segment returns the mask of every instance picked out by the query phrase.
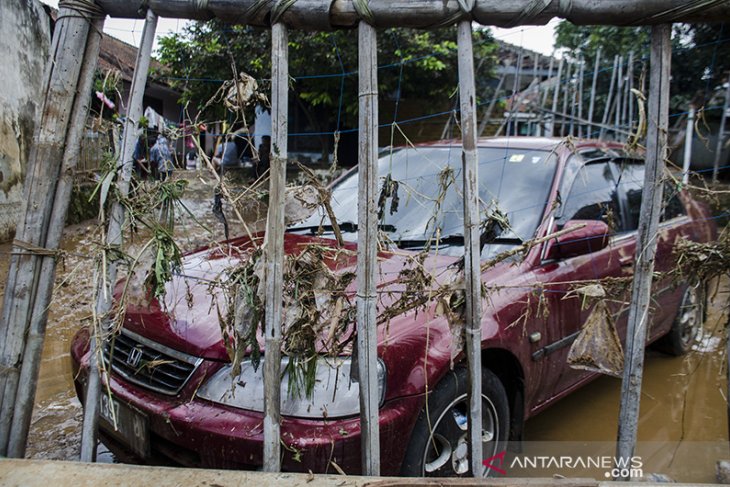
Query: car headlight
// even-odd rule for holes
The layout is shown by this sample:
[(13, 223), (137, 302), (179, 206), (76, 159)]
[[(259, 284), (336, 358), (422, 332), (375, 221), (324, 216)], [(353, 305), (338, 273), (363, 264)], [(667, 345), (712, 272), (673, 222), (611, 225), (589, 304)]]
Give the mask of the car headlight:
[[(281, 415), (305, 418), (338, 418), (358, 415), (360, 411), (359, 396), (359, 383), (351, 375), (352, 361), (349, 357), (328, 358), (320, 357), (317, 361), (317, 365), (312, 395), (289, 393), (289, 374), (284, 374), (281, 380)], [(225, 366), (208, 379), (198, 390), (197, 396), (203, 399), (237, 408), (258, 412), (264, 412), (264, 385), (263, 374), (265, 357), (263, 357), (256, 371), (249, 360), (242, 362), (240, 374), (232, 379), (231, 374), (232, 365)], [(378, 358), (377, 367), (380, 405), (384, 401), (386, 369), (382, 361)], [(289, 358), (283, 356), (281, 369), (285, 371)]]

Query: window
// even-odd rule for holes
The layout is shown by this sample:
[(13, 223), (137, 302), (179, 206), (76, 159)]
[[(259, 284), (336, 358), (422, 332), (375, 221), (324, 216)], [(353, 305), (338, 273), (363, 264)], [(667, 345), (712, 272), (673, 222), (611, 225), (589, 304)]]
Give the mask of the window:
[[(637, 230), (641, 211), (642, 193), (644, 185), (645, 171), (643, 160), (627, 159), (619, 162), (620, 176), (619, 190), (625, 195), (624, 231), (632, 231)], [(664, 186), (663, 199), (663, 210), (660, 221), (666, 221), (685, 214), (685, 210), (675, 187), (667, 181)]]
[(558, 222), (561, 226), (571, 220), (602, 220), (612, 228), (616, 229), (619, 216), (619, 209), (617, 185), (613, 175), (612, 162), (606, 161), (585, 164), (577, 173), (567, 198), (564, 202), (564, 209)]

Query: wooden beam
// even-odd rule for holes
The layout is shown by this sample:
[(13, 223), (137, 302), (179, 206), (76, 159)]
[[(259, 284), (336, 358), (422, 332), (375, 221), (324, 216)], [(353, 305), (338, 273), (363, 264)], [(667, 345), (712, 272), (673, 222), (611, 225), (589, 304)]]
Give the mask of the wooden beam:
[[(564, 1), (553, 0), (535, 10), (535, 0), (476, 0), (470, 17), (481, 25), (493, 25), (501, 27), (513, 27), (519, 25), (544, 25), (557, 16), (579, 25), (655, 25), (668, 22), (681, 22), (698, 23), (730, 21), (730, 4), (724, 1), (711, 4), (693, 4), (685, 0), (576, 0)], [(138, 18), (147, 6), (163, 17), (207, 20), (216, 17), (231, 23), (246, 24), (269, 27), (270, 12), (280, 2), (263, 2), (257, 0), (119, 0), (96, 0), (111, 17)], [(397, 27), (431, 28), (469, 18), (470, 16), (463, 13), (457, 0), (369, 0), (373, 23), (380, 28)], [(351, 0), (299, 0), (290, 4), (280, 18), (285, 24), (299, 29), (352, 28), (358, 24), (359, 16)]]
[(617, 458), (628, 459), (635, 455), (645, 348), (648, 324), (651, 318), (650, 303), (659, 221), (662, 210), (663, 181), (668, 144), (667, 139), (669, 124), (669, 89), (671, 66), (671, 23), (652, 28), (650, 85), (648, 107), (648, 124), (645, 175), (636, 248), (634, 278), (628, 320), (624, 370), (621, 393), (621, 400), (618, 433)]
[(461, 21), (458, 26), (458, 65), (461, 112), (464, 210), (464, 257), (465, 289), (466, 299), (465, 316), (466, 355), (469, 373), (469, 385), (468, 389), (469, 405), (468, 440), (471, 469), (474, 476), (483, 477), (482, 418), (481, 310), (480, 228), (478, 158), (476, 124), (476, 104), (472, 30), (470, 21)]
[(55, 28), (50, 59), (45, 75), (44, 84), (38, 95), (43, 101), (40, 118), (35, 132), (25, 179), (24, 198), (16, 231), (15, 240), (23, 244), (14, 246), (15, 255), (11, 256), (0, 330), (0, 456), (8, 456), (8, 445), (18, 391), (26, 337), (31, 324), (32, 312), (37, 295), (40, 279), (53, 279), (40, 274), (43, 260), (55, 259), (50, 246), (48, 255), (23, 249), (29, 246), (41, 249), (46, 247), (48, 230), (53, 210), (57, 179), (61, 170), (68, 129), (73, 119), (73, 109), (77, 86), (82, 69), (83, 59), (80, 55), (86, 49), (89, 26), (88, 21), (75, 15), (71, 9), (62, 8), (59, 13), (59, 20)]
[(289, 77), (288, 54), (288, 29), (282, 23), (272, 25), (272, 137), (269, 202), (268, 208), (266, 238), (264, 246), (266, 262), (265, 339), (264, 388), (264, 471), (277, 472), (281, 470), (280, 423), (280, 392), (283, 301), (284, 235), (285, 227), (284, 213), (286, 184), (286, 169), (288, 153), (288, 87)]
[(377, 246), (378, 233), (376, 203), (378, 195), (378, 108), (377, 59), (377, 36), (375, 28), (363, 21), (358, 28), (359, 76), (359, 163), (357, 287), (357, 356), (360, 391), (360, 414), (363, 475), (379, 476), (380, 469), (379, 399), (377, 369), (377, 296), (376, 292)]
[(552, 121), (547, 135), (551, 137), (555, 136), (555, 130), (557, 119), (557, 113), (560, 94), (560, 89), (562, 77), (564, 61), (564, 57), (559, 60), (556, 82), (553, 94), (552, 107)]
[[(86, 462), (94, 461), (96, 452), (96, 438), (101, 388), (100, 366), (102, 349), (98, 346), (107, 338), (112, 326), (110, 314), (113, 304), (113, 290), (116, 283), (118, 260), (113, 257), (106, 264), (106, 273), (101, 277), (95, 309), (101, 331), (95, 325), (91, 335), (89, 372), (84, 404), (84, 413), (80, 459)], [(122, 142), (117, 165), (119, 176), (117, 190), (123, 199), (128, 195), (133, 168), (133, 155), (138, 136), (138, 122), (143, 114), (143, 100), (150, 63), (153, 42), (155, 35), (158, 16), (152, 11), (148, 9), (142, 36), (140, 48), (137, 54), (135, 69), (129, 96), (127, 117), (125, 121)], [(106, 237), (106, 245), (108, 249), (122, 249), (125, 214), (124, 205), (119, 201), (115, 201), (112, 207)]]

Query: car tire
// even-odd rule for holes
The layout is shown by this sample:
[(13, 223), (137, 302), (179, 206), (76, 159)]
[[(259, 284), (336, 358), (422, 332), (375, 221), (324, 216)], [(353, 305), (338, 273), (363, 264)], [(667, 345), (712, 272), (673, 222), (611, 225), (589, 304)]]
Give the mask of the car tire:
[[(467, 435), (468, 403), (467, 397), (468, 383), (468, 370), (463, 367), (457, 367), (453, 371), (449, 371), (428, 396), (427, 404), (420, 413), (411, 436), (401, 469), (401, 475), (422, 477), (471, 476), (468, 458), (468, 439)], [(485, 369), (482, 374), (483, 420), (483, 435), (488, 439), (484, 443), (483, 458), (490, 458), (506, 449), (509, 426), (509, 408), (507, 396), (503, 385), (495, 374)], [(485, 476), (491, 472), (485, 466)]]
[(701, 283), (696, 285), (689, 285), (683, 293), (681, 303), (669, 332), (658, 342), (658, 348), (662, 351), (671, 355), (678, 356), (682, 356), (690, 351), (704, 323), (706, 306), (705, 299), (705, 285)]

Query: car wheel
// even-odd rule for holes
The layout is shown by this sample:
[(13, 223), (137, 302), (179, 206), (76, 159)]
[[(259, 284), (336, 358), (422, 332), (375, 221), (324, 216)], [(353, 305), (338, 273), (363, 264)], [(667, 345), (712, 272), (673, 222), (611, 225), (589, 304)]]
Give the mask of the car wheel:
[[(459, 367), (447, 374), (429, 395), (427, 405), (420, 413), (413, 431), (400, 473), (406, 476), (431, 477), (472, 476), (469, 463), (467, 430), (469, 413), (467, 393), (468, 385), (468, 372), (466, 368)], [(508, 402), (504, 387), (498, 377), (489, 370), (484, 370), (482, 374), (482, 395), (483, 401), (482, 422), (483, 452), (484, 458), (489, 458), (503, 451), (506, 447), (509, 424), (509, 411)], [(485, 466), (485, 475), (489, 474)]]
[(679, 356), (683, 355), (689, 352), (699, 333), (704, 322), (705, 304), (705, 286), (702, 284), (688, 286), (683, 295), (681, 303), (671, 329), (665, 337), (660, 341), (660, 349), (672, 355)]

